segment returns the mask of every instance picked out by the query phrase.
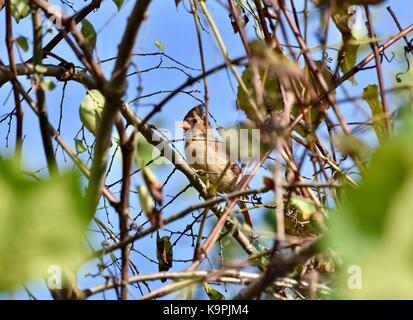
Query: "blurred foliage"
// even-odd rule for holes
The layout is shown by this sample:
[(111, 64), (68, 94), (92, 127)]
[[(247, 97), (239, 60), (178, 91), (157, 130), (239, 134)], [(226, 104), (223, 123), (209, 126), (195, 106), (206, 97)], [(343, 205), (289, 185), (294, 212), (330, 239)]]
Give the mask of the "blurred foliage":
[[(413, 262), (412, 250), (413, 246), (413, 218), (411, 211), (413, 204), (413, 117), (411, 112), (396, 135), (384, 143), (373, 155), (370, 167), (359, 188), (345, 191), (341, 206), (331, 214), (330, 225), (326, 243), (333, 248), (343, 257), (344, 263), (337, 293), (339, 298), (413, 298), (413, 278), (412, 274)], [(351, 290), (351, 282), (359, 275), (361, 288)], [(356, 274), (359, 269), (361, 274)]]
[(79, 186), (74, 174), (68, 173), (47, 180), (35, 181), (22, 173), (11, 160), (0, 160), (0, 191), (2, 202), (0, 209), (0, 290), (9, 289), (34, 278), (47, 275), (49, 267), (56, 265), (62, 268), (74, 268), (83, 262), (87, 251), (85, 238), (85, 234), (90, 218), (85, 211), (84, 200), (81, 196)]

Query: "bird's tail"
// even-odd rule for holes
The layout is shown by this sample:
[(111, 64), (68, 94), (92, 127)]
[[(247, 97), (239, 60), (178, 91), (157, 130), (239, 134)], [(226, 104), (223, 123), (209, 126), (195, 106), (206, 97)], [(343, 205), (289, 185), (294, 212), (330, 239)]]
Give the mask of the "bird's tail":
[(253, 225), (251, 217), (247, 207), (243, 201), (239, 201), (238, 204), (239, 208), (241, 209), (244, 220), (245, 223), (249, 226), (250, 230), (250, 236), (249, 236), (251, 243), (253, 240)]

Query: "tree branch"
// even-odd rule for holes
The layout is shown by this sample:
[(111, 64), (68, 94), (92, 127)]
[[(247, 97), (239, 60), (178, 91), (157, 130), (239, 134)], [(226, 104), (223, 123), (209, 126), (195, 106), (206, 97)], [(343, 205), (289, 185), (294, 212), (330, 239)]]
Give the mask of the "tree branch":
[(101, 190), (103, 186), (106, 168), (112, 130), (115, 118), (123, 103), (121, 99), (125, 92), (126, 88), (126, 73), (130, 63), (130, 58), (137, 34), (146, 14), (147, 7), (149, 6), (150, 0), (138, 0), (135, 4), (128, 21), (121, 43), (114, 69), (110, 81), (105, 89), (104, 95), (106, 99), (104, 108), (96, 137), (96, 143), (94, 152), (94, 156), (91, 168), (91, 175), (87, 191), (87, 197), (90, 202), (90, 214), (94, 215), (99, 199)]

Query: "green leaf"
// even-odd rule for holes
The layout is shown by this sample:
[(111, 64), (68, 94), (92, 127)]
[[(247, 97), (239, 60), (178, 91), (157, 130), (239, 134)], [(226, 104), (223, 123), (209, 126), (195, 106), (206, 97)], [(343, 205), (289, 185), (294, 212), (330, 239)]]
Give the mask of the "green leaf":
[[(345, 54), (344, 58), (340, 64), (340, 68), (344, 75), (348, 72), (356, 65), (358, 52), (360, 46), (357, 44), (353, 44), (357, 42), (357, 40), (353, 37), (351, 37), (348, 41), (347, 43), (344, 43), (340, 51), (342, 50), (346, 53)], [(350, 76), (349, 80), (355, 87), (357, 85), (357, 81), (356, 81), (354, 76)]]
[(124, 2), (124, 0), (113, 0), (113, 1), (117, 7), (117, 8), (119, 12)]
[(34, 181), (29, 178), (20, 171), (17, 164), (7, 160), (0, 160), (0, 191), (2, 202), (0, 210), (0, 264), (1, 268), (0, 279), (0, 290), (10, 289), (24, 282), (48, 275), (49, 268), (56, 266), (63, 269), (68, 268), (75, 268), (84, 262), (88, 249), (84, 240), (90, 217), (87, 213), (85, 204), (80, 192), (80, 188), (75, 175), (67, 173), (46, 180)]
[(83, 125), (94, 135), (96, 135), (98, 124), (100, 123), (101, 115), (102, 114), (105, 102), (105, 97), (101, 94), (99, 90), (94, 89), (89, 91), (83, 99), (80, 105), (79, 112), (80, 118)]
[(27, 52), (29, 50), (29, 46), (27, 38), (23, 36), (20, 36), (15, 39), (16, 43), (20, 46), (23, 51)]
[(35, 72), (44, 74), (45, 73), (47, 72), (47, 68), (43, 65), (38, 64), (40, 65), (35, 65), (34, 69), (35, 71)]
[(370, 85), (363, 89), (363, 98), (367, 103), (371, 109), (372, 113), (373, 128), (380, 143), (383, 143), (388, 134), (387, 126), (384, 112), (383, 111), (383, 107), (381, 102), (379, 99), (379, 90), (377, 85)]
[(173, 265), (173, 251), (172, 246), (170, 242), (170, 237), (166, 236), (161, 237), (160, 239), (159, 232), (157, 232), (157, 238), (156, 242), (157, 248), (157, 257), (159, 264), (158, 268), (160, 272), (164, 271), (168, 271)]
[(86, 19), (83, 19), (81, 23), (82, 25), (81, 32), (91, 52), (93, 52), (95, 48), (96, 44), (97, 35), (93, 25), (85, 18)]
[(208, 296), (210, 300), (225, 300), (224, 294), (223, 296), (219, 291), (215, 289), (210, 287), (207, 282), (204, 282), (204, 287), (205, 291)]
[(82, 140), (78, 139), (75, 139), (75, 146), (76, 152), (80, 154), (86, 151), (87, 150)]
[(40, 86), (44, 91), (52, 91), (56, 86), (54, 82), (52, 80), (48, 79), (45, 79), (41, 81)]
[[(343, 271), (340, 278), (341, 284), (338, 298), (355, 299), (413, 299), (413, 258), (411, 254), (413, 246), (413, 217), (410, 212), (413, 205), (413, 117), (411, 116), (404, 123), (397, 135), (389, 139), (379, 147), (373, 156), (369, 170), (358, 188), (346, 190), (345, 194), (338, 209), (330, 215), (330, 227), (327, 236), (327, 245), (340, 254), (344, 261)], [(348, 287), (349, 276), (354, 267), (362, 271), (361, 276), (361, 288), (354, 290)]]
[(30, 10), (29, 0), (11, 0), (10, 6), (11, 10), (11, 14), (14, 18), (17, 23), (22, 19), (26, 17), (30, 14), (31, 8)]
[(159, 51), (163, 53), (164, 51), (164, 47), (163, 43), (159, 40), (157, 40), (154, 42), (155, 46), (159, 49)]

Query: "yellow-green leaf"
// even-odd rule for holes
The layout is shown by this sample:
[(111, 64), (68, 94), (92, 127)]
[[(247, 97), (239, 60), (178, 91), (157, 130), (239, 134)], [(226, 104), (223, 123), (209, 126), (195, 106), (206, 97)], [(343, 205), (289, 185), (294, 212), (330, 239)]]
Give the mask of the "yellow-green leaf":
[(386, 122), (385, 115), (383, 111), (383, 107), (381, 102), (379, 99), (379, 90), (377, 85), (370, 85), (363, 89), (363, 98), (367, 103), (371, 109), (372, 113), (373, 128), (380, 143), (382, 143), (388, 134)]
[(85, 152), (87, 150), (82, 140), (78, 139), (75, 139), (75, 146), (76, 152), (80, 154), (81, 153)]
[(163, 43), (159, 40), (156, 40), (154, 43), (157, 48), (158, 48), (160, 52), (164, 52), (164, 47)]
[(162, 204), (162, 197), (163, 199), (162, 190), (162, 186), (161, 184), (151, 169), (147, 166), (142, 166), (142, 174), (145, 182), (150, 194), (155, 201), (159, 204)]
[(100, 123), (101, 115), (102, 114), (105, 102), (105, 97), (101, 94), (99, 90), (94, 89), (89, 91), (83, 99), (80, 105), (79, 112), (80, 118), (83, 125), (94, 135), (96, 135), (98, 124)]
[[(349, 8), (350, 4), (343, 7), (336, 7), (333, 16), (333, 20), (336, 26), (342, 34), (343, 43), (339, 51), (338, 56), (340, 60), (340, 68), (343, 73), (344, 74), (351, 70), (356, 64), (359, 47), (357, 40), (354, 36), (352, 30), (350, 20), (352, 18), (352, 14), (349, 12)], [(353, 75), (349, 80), (351, 81), (353, 85), (358, 85)]]
[(225, 299), (224, 295), (219, 292), (219, 291), (215, 289), (210, 287), (207, 282), (204, 282), (204, 287), (205, 291), (208, 296), (210, 300), (225, 300)]
[(142, 185), (138, 186), (138, 194), (141, 207), (141, 208), (149, 219), (151, 219), (151, 215), (153, 210), (153, 200), (147, 189), (145, 185)]
[[(356, 65), (359, 46), (358, 44), (354, 44), (358, 41), (352, 36), (348, 41), (348, 42), (343, 44), (342, 49), (342, 50), (346, 49), (345, 50), (344, 58), (343, 58), (340, 64), (341, 71), (345, 74), (349, 71)], [(356, 81), (354, 76), (351, 76), (349, 79), (353, 85), (357, 85), (357, 81)]]

